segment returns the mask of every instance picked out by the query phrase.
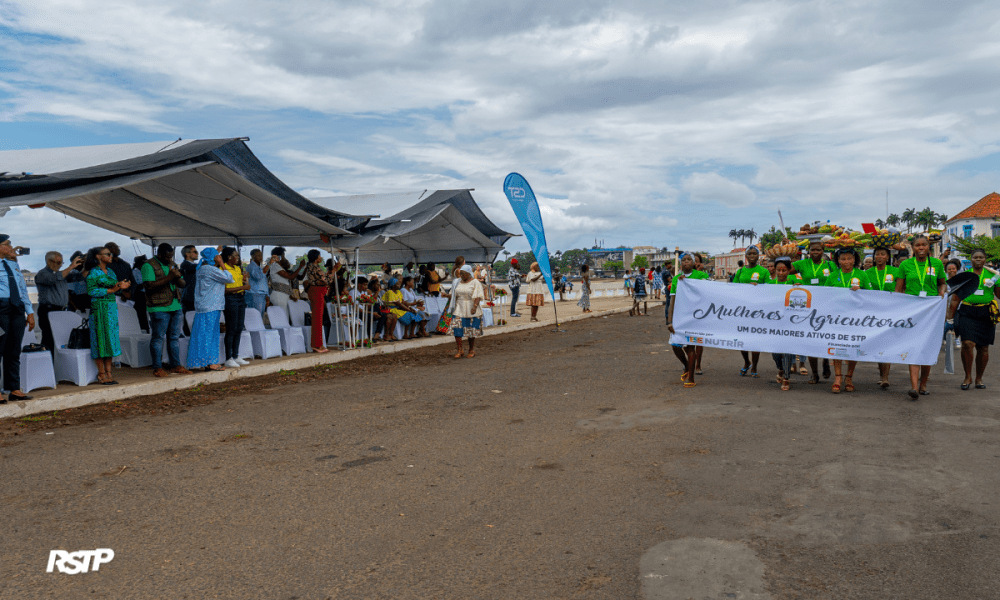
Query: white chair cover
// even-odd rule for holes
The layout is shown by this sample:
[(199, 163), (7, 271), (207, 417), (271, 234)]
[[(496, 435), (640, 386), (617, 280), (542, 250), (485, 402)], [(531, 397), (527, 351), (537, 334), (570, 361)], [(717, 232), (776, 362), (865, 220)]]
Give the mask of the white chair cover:
[(266, 308), (267, 313), (270, 324), (272, 330), (278, 331), (282, 350), (285, 354), (290, 355), (301, 353), (306, 353), (306, 346), (301, 327), (292, 327), (288, 319), (288, 315), (282, 307), (272, 305)]
[(289, 300), (288, 305), (288, 314), (291, 326), (298, 327), (302, 330), (304, 340), (311, 340), (311, 326), (305, 325), (305, 315), (311, 312), (311, 308), (308, 302), (301, 300), (295, 301)]
[(118, 302), (117, 304), (119, 319), (119, 332), (122, 354), (120, 358), (121, 362), (135, 368), (148, 367), (154, 363), (150, 354), (150, 346), (151, 335), (142, 331), (140, 327), (136, 310), (124, 303)]
[(52, 329), (55, 348), (53, 358), (55, 377), (57, 381), (69, 381), (79, 386), (84, 386), (96, 381), (98, 373), (96, 365), (91, 357), (90, 349), (70, 349), (64, 348), (68, 342), (71, 330), (86, 321), (86, 317), (74, 312), (59, 311), (49, 313), (49, 318)]
[(281, 339), (278, 331), (266, 329), (264, 325), (262, 315), (257, 309), (247, 307), (245, 317), (245, 331), (248, 332), (251, 338), (254, 355), (259, 356), (264, 359), (281, 356), (282, 352)]
[[(20, 371), (21, 391), (26, 392), (45, 387), (55, 389), (56, 383), (52, 353), (45, 351), (41, 352), (20, 353)], [(36, 343), (36, 331), (29, 331), (26, 325), (22, 341), (22, 347), (32, 343)]]

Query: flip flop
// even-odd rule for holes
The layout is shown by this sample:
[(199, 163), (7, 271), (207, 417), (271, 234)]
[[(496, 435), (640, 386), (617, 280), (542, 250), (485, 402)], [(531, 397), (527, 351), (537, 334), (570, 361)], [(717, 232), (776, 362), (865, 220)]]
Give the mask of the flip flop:
[(750, 375), (751, 378), (760, 378), (760, 375), (756, 372), (751, 372)]
[(746, 376), (747, 372), (749, 371), (749, 367), (745, 367), (739, 371), (741, 376)]
[(685, 388), (691, 388), (696, 386), (698, 384), (695, 382), (685, 382), (684, 385)]

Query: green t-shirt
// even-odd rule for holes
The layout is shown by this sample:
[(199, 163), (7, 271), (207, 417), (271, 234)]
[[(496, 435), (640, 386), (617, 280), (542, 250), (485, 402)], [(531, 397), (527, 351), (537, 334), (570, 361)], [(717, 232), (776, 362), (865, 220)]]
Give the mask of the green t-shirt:
[[(693, 271), (689, 274), (683, 276), (688, 279), (705, 280), (710, 279), (708, 274), (704, 272), (696, 270), (691, 270)], [(671, 283), (670, 290), (671, 294), (676, 294), (677, 285), (680, 280), (680, 274), (679, 276), (674, 277)]]
[(814, 263), (810, 258), (806, 258), (793, 263), (793, 269), (802, 277), (804, 285), (824, 285), (828, 277), (836, 271), (836, 268), (832, 261), (824, 260), (818, 265)]
[(856, 283), (859, 285), (860, 289), (872, 290), (869, 280), (864, 271), (854, 268), (850, 274), (845, 273), (839, 269), (829, 276), (825, 283), (825, 287), (837, 287), (849, 289)]
[(947, 278), (942, 261), (936, 258), (930, 257), (919, 262), (914, 258), (910, 258), (903, 261), (898, 269), (898, 278), (905, 278), (905, 294), (919, 296), (923, 291), (925, 296), (938, 296), (938, 284), (944, 282)]
[(984, 268), (979, 278), (979, 286), (976, 292), (966, 298), (963, 302), (969, 304), (976, 305), (989, 304), (994, 299), (994, 288), (985, 287), (983, 284), (986, 280), (993, 278), (993, 274), (988, 271)]
[[(141, 271), (143, 283), (154, 282), (157, 278), (154, 269), (148, 261), (141, 267)], [(155, 307), (147, 306), (146, 309), (149, 312), (170, 312), (180, 310), (182, 306), (175, 296), (170, 305), (163, 307)], [(172, 282), (169, 285), (171, 292), (175, 292), (176, 287)], [(170, 269), (164, 268), (165, 274)]]
[(785, 285), (802, 285), (803, 281), (800, 275), (796, 274), (795, 275), (791, 275), (783, 282), (776, 279), (771, 279), (767, 282), (768, 284)]
[(870, 285), (870, 289), (878, 291), (895, 291), (895, 282), (899, 275), (898, 269), (890, 265), (886, 265), (884, 269), (880, 271), (874, 266), (865, 271)]
[(747, 267), (740, 268), (735, 275), (733, 282), (746, 284), (753, 283), (766, 284), (770, 279), (770, 275), (767, 269), (762, 266), (758, 265), (753, 268)]

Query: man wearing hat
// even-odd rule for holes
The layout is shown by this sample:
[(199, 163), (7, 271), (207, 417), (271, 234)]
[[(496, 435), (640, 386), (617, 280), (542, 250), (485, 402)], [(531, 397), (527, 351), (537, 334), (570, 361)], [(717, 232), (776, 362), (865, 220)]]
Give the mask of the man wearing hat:
[[(0, 234), (0, 277), (0, 347), (3, 363), (3, 389), (10, 390), (9, 399), (15, 401), (32, 399), (20, 390), (20, 357), (25, 326), (25, 322), (33, 332), (35, 325), (35, 316), (24, 279), (17, 262), (17, 249), (11, 245), (10, 235)], [(5, 404), (8, 400), (0, 397), (0, 404)]]
[(518, 260), (515, 258), (511, 260), (511, 265), (508, 271), (508, 283), (510, 290), (511, 302), (510, 317), (520, 317), (521, 315), (516, 312), (516, 306), (519, 295), (521, 282), (525, 275), (520, 273)]

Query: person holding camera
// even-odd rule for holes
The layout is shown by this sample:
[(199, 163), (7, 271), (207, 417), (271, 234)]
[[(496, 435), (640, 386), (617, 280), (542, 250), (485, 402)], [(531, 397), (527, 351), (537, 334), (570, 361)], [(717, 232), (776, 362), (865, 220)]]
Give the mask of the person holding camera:
[(183, 318), (183, 310), (177, 294), (177, 288), (183, 288), (187, 285), (174, 261), (174, 249), (169, 243), (162, 243), (158, 246), (156, 256), (146, 261), (141, 268), (141, 276), (146, 289), (146, 309), (149, 314), (151, 329), (150, 351), (155, 369), (153, 374), (158, 377), (166, 377), (169, 373), (162, 367), (163, 337), (167, 338), (168, 367), (171, 372), (182, 374), (192, 373), (181, 364), (179, 339), (181, 335)]
[[(17, 262), (17, 256), (27, 254), (27, 249), (12, 246), (8, 235), (0, 233), (0, 263), (3, 267), (0, 277), (0, 344), (3, 362), (3, 389), (9, 390), (9, 400), (20, 401), (32, 399), (20, 390), (20, 357), (26, 322), (32, 332), (35, 326), (34, 312), (24, 279)], [(0, 405), (8, 401), (0, 396)]]
[(78, 256), (72, 260), (69, 266), (64, 269), (59, 270), (64, 261), (62, 255), (54, 250), (45, 254), (46, 266), (35, 275), (35, 283), (38, 295), (38, 302), (37, 321), (42, 333), (41, 342), (50, 352), (54, 352), (54, 340), (49, 319), (49, 312), (66, 311), (69, 303), (69, 284), (67, 279), (76, 268), (83, 264), (83, 256)]

